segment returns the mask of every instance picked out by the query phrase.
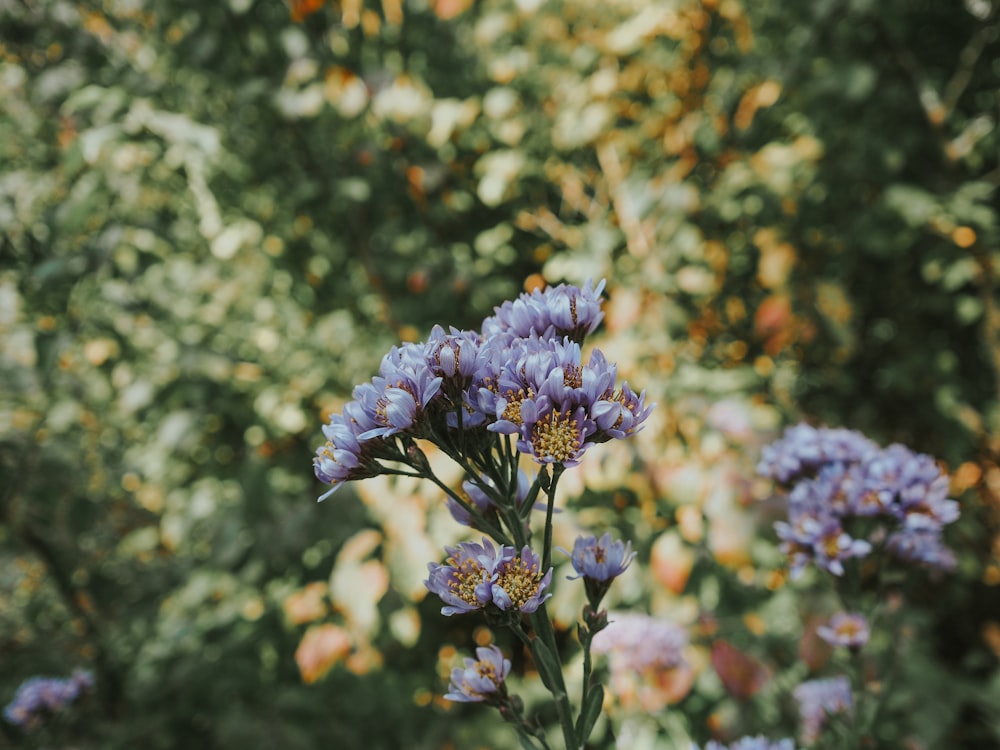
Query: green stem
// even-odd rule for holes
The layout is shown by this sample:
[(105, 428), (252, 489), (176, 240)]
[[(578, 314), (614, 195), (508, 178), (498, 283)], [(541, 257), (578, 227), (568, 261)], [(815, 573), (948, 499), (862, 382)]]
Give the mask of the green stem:
[[(583, 673), (583, 680), (581, 694), (581, 707), (587, 706), (590, 689), (590, 681), (592, 674), (592, 661), (591, 646), (592, 636), (589, 632), (582, 644), (584, 656)], [(585, 742), (587, 737), (580, 737), (581, 741)]]
[(503, 529), (490, 522), (473, 506), (467, 502), (451, 488), (443, 482), (432, 471), (425, 474), (417, 474), (395, 470), (386, 472), (406, 476), (411, 476), (429, 479), (467, 512), (468, 512), (480, 527), (502, 545), (511, 545), (511, 539), (504, 533)]
[[(579, 750), (581, 746), (577, 737), (572, 714), (573, 710), (570, 702), (561, 669), (556, 669), (553, 674), (548, 675), (552, 682), (551, 691), (563, 733), (566, 750)], [(547, 613), (547, 609), (543, 603), (530, 617), (536, 636), (558, 660), (558, 652), (553, 627)], [(538, 651), (532, 640), (528, 639), (529, 644), (536, 659), (536, 664), (541, 664), (543, 660), (538, 655)]]
[(555, 464), (553, 468), (551, 480), (547, 492), (547, 502), (544, 535), (542, 571), (547, 571), (551, 564), (552, 534), (552, 524), (557, 484), (565, 468), (562, 464)]

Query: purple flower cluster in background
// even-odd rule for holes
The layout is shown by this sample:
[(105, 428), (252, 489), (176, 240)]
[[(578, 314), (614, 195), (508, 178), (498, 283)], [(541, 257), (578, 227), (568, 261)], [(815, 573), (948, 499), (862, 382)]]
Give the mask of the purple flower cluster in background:
[[(954, 568), (955, 556), (942, 542), (943, 528), (959, 518), (958, 502), (948, 498), (949, 481), (932, 458), (897, 443), (882, 449), (858, 432), (799, 425), (788, 429), (780, 440), (765, 448), (757, 472), (789, 486), (789, 521), (776, 523), (776, 530), (790, 559), (793, 578), (811, 563), (835, 575), (843, 575), (845, 560), (869, 555), (876, 547), (884, 547), (898, 559), (943, 569)], [(861, 534), (854, 528), (865, 527)]]
[(346, 481), (374, 476), (384, 471), (380, 459), (399, 461), (406, 457), (395, 440), (402, 437), (425, 438), (443, 447), (455, 445), (458, 432), (484, 428), (491, 432), (515, 436), (517, 449), (541, 464), (576, 465), (589, 447), (600, 442), (628, 437), (641, 429), (653, 406), (645, 404), (645, 393), (635, 393), (626, 383), (616, 386), (616, 368), (597, 350), (584, 362), (579, 342), (600, 323), (603, 281), (594, 287), (588, 282), (583, 288), (561, 285), (526, 294), (495, 308), (495, 315), (485, 320), (481, 332), (435, 327), (427, 341), (394, 347), (382, 360), (377, 377), (354, 388), (352, 400), (324, 426), (325, 443), (317, 449), (313, 462), (317, 478), (332, 486), (322, 501)]
[[(790, 739), (772, 740), (761, 736), (744, 737), (732, 742), (728, 744), (723, 744), (717, 741), (711, 740), (705, 746), (704, 750), (795, 750), (794, 740)], [(698, 750), (697, 746), (693, 746), (692, 750)]]
[(91, 671), (77, 670), (68, 678), (34, 677), (30, 678), (20, 685), (12, 702), (5, 707), (4, 716), (8, 722), (30, 729), (40, 724), (46, 717), (59, 712), (76, 701), (85, 693), (93, 688), (94, 681)]
[(853, 699), (849, 679), (842, 675), (835, 678), (811, 680), (799, 684), (792, 693), (798, 704), (802, 725), (802, 741), (807, 744), (814, 742), (819, 736), (829, 716), (853, 711)]
[(761, 460), (757, 467), (758, 473), (783, 483), (788, 483), (805, 476), (810, 476), (823, 466), (852, 464), (879, 450), (878, 446), (860, 433), (843, 428), (817, 428), (807, 424), (801, 424), (787, 428), (781, 439), (763, 448)]

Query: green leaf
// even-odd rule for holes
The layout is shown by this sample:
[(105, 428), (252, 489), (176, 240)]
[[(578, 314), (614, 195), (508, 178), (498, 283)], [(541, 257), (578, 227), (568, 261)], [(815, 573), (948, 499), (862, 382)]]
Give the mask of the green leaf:
[(603, 685), (597, 684), (590, 687), (588, 692), (577, 723), (577, 735), (582, 742), (586, 742), (602, 710), (604, 694)]
[(561, 673), (561, 667), (556, 654), (546, 646), (542, 640), (536, 638), (532, 643), (532, 651), (543, 683), (552, 693), (563, 692), (558, 677)]

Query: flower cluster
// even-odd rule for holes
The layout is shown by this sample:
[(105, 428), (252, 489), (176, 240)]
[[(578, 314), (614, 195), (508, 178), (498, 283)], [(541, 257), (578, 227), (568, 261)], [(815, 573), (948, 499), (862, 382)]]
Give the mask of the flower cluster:
[(897, 443), (882, 449), (857, 432), (800, 425), (787, 430), (782, 439), (765, 448), (758, 472), (790, 485), (788, 521), (776, 523), (776, 530), (791, 561), (793, 577), (799, 575), (809, 562), (835, 575), (843, 575), (845, 560), (869, 555), (877, 547), (884, 547), (898, 559), (950, 570), (956, 562), (953, 554), (941, 541), (944, 527), (959, 518), (958, 502), (948, 498), (949, 481), (932, 458)]
[[(607, 441), (627, 438), (642, 429), (652, 407), (626, 383), (616, 384), (617, 368), (596, 348), (585, 359), (581, 343), (602, 321), (601, 296), (605, 283), (588, 283), (582, 288), (562, 285), (525, 294), (496, 308), (477, 332), (435, 327), (426, 342), (397, 345), (383, 357), (376, 377), (354, 388), (352, 400), (323, 427), (326, 442), (317, 449), (313, 463), (316, 476), (331, 487), (321, 500), (349, 481), (388, 473), (429, 480), (444, 492), (454, 521), (485, 533), (480, 542), (466, 541), (445, 549), (446, 561), (429, 563), (425, 587), (441, 599), (444, 616), (482, 611), (489, 625), (508, 628), (531, 653), (542, 683), (552, 694), (566, 747), (584, 747), (603, 706), (603, 688), (592, 678), (592, 639), (608, 626), (607, 612), (596, 610), (612, 581), (627, 569), (634, 557), (630, 543), (613, 540), (610, 534), (580, 537), (569, 555), (578, 577), (583, 577), (588, 600), (577, 632), (585, 655), (580, 711), (576, 720), (563, 676), (555, 631), (545, 611), (554, 570), (550, 567), (557, 483), (565, 469), (578, 465), (588, 448)], [(547, 746), (543, 727), (523, 713), (524, 701), (506, 690), (511, 663), (496, 646), (482, 647), (453, 672), (445, 698), (459, 702), (480, 702), (494, 707), (518, 731), (523, 747)], [(682, 630), (653, 626), (650, 633), (634, 632), (638, 642), (621, 645), (624, 633), (608, 648), (633, 660), (637, 646), (644, 649), (642, 670), (664, 673), (686, 665), (680, 652), (688, 644)], [(439, 478), (421, 445), (430, 443), (462, 469), (465, 479), (458, 490)], [(532, 551), (532, 511), (536, 506), (546, 511), (540, 552)], [(532, 478), (519, 465), (525, 456), (539, 465)]]
[(439, 596), (445, 604), (441, 612), (447, 616), (477, 610), (492, 605), (503, 611), (513, 610), (531, 614), (551, 595), (545, 592), (551, 580), (552, 570), (540, 573), (540, 559), (525, 545), (519, 555), (515, 549), (503, 546), (497, 548), (485, 537), (481, 544), (467, 542), (445, 549), (449, 556), (444, 564), (429, 563), (429, 578), (425, 583), (428, 589)]
[(803, 423), (787, 429), (781, 439), (764, 448), (757, 468), (758, 474), (786, 483), (811, 474), (822, 466), (834, 464), (846, 465), (854, 463), (879, 450), (878, 446), (860, 433), (842, 428), (818, 428)]
[(853, 699), (849, 679), (843, 676), (832, 678), (806, 681), (798, 685), (793, 691), (793, 695), (798, 704), (802, 725), (802, 741), (807, 744), (814, 742), (819, 736), (829, 716), (853, 711)]
[[(732, 742), (727, 745), (711, 739), (705, 746), (704, 750), (796, 750), (793, 739), (771, 740), (762, 736), (744, 737)], [(698, 750), (697, 746), (693, 746), (692, 750)]]
[(377, 377), (354, 388), (352, 400), (324, 426), (325, 443), (316, 450), (313, 462), (315, 476), (331, 486), (322, 501), (347, 481), (361, 479), (389, 471), (382, 460), (410, 463), (405, 440), (424, 437), (454, 456), (466, 443), (472, 447), (487, 439), (479, 430), (514, 436), (518, 450), (541, 464), (575, 465), (593, 444), (628, 437), (641, 429), (652, 407), (645, 403), (645, 393), (635, 393), (626, 383), (616, 386), (616, 368), (597, 350), (584, 362), (579, 344), (603, 319), (600, 304), (603, 281), (595, 287), (588, 282), (583, 288), (561, 285), (523, 295), (494, 309), (496, 314), (484, 321), (481, 332), (435, 327), (426, 342), (402, 344), (383, 356)]
[(67, 678), (32, 677), (20, 685), (13, 700), (4, 708), (4, 716), (8, 722), (30, 729), (36, 727), (48, 716), (56, 713), (78, 700), (83, 694), (92, 689), (94, 682), (92, 672), (79, 670)]

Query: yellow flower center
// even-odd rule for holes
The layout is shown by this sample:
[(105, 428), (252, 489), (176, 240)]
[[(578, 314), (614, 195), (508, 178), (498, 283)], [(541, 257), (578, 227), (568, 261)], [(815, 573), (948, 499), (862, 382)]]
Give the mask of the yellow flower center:
[(504, 420), (509, 421), (517, 425), (522, 425), (521, 409), (521, 405), (524, 400), (528, 398), (533, 398), (534, 394), (530, 387), (527, 392), (521, 388), (516, 394), (513, 390), (508, 390), (505, 396), (507, 404), (501, 416)]
[(860, 624), (852, 619), (841, 621), (835, 630), (837, 635), (843, 638), (853, 638), (859, 635), (861, 631)]
[(550, 458), (557, 462), (562, 462), (572, 457), (579, 448), (581, 443), (581, 438), (575, 421), (570, 414), (563, 415), (557, 410), (553, 410), (536, 423), (532, 432), (532, 445), (536, 456), (540, 458)]
[(537, 567), (526, 564), (521, 558), (517, 557), (504, 566), (498, 575), (497, 584), (507, 593), (511, 600), (513, 608), (519, 609), (533, 596), (538, 592), (539, 583), (543, 577), (538, 572)]
[(840, 532), (833, 532), (823, 537), (822, 542), (823, 549), (827, 556), (831, 558), (835, 558), (841, 553), (840, 540)]
[(475, 590), (477, 585), (485, 579), (485, 569), (476, 560), (468, 558), (459, 563), (453, 556), (446, 561), (447, 565), (455, 569), (453, 576), (448, 582), (449, 589), (453, 594), (467, 603), (474, 606), (480, 606)]
[(327, 458), (332, 461), (336, 462), (335, 456), (333, 451), (337, 448), (332, 440), (327, 440), (323, 447), (321, 448), (319, 452), (323, 457)]
[(490, 660), (482, 660), (475, 663), (475, 668), (479, 676), (487, 678), (496, 684), (499, 682), (495, 667), (495, 665)]

